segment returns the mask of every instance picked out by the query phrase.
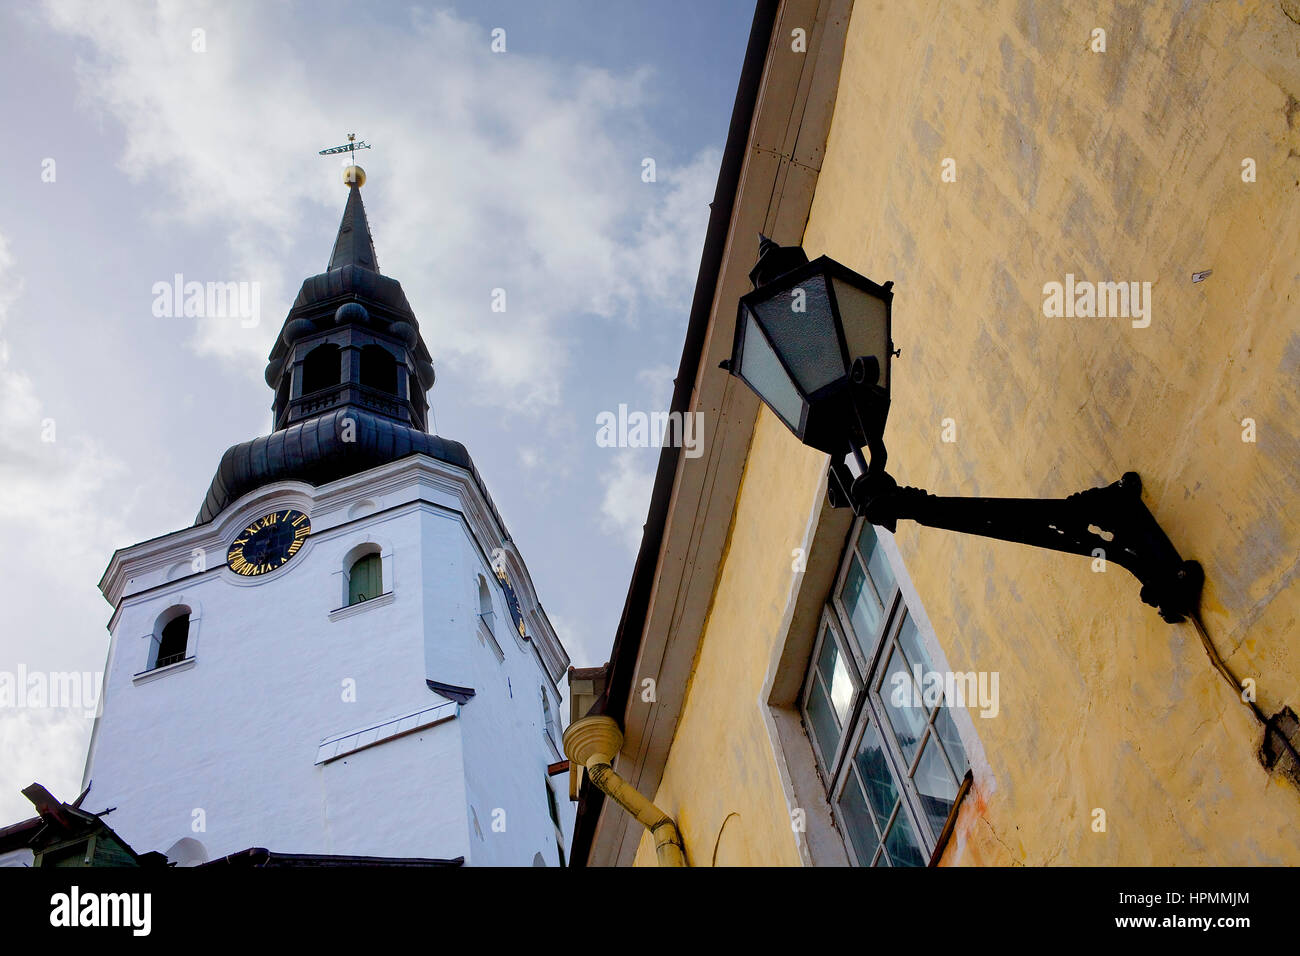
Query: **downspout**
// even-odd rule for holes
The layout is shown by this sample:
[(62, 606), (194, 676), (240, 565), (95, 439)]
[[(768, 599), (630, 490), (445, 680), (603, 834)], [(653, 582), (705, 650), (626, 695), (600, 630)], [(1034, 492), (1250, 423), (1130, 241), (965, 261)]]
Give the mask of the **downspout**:
[(621, 748), (623, 740), (622, 732), (613, 718), (601, 715), (585, 717), (571, 724), (564, 733), (562, 743), (565, 754), (570, 760), (585, 768), (588, 777), (597, 788), (616, 802), (649, 830), (654, 841), (658, 865), (662, 867), (686, 867), (683, 845), (674, 821), (616, 773), (612, 766), (613, 758)]

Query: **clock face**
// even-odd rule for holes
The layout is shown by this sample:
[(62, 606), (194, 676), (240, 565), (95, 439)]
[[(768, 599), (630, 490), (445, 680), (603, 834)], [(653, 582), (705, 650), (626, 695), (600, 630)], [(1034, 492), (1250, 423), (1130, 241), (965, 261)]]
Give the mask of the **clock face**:
[(256, 576), (275, 570), (287, 563), (300, 549), (311, 530), (308, 516), (296, 510), (287, 509), (273, 512), (258, 519), (243, 530), (231, 545), (227, 554), (227, 562), (232, 571), (245, 576)]

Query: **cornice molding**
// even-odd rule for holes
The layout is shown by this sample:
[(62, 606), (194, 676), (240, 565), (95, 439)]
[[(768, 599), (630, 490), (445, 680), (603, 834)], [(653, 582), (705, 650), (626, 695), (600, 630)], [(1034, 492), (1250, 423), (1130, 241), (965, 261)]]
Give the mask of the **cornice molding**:
[[(109, 626), (113, 630), (121, 610), (138, 596), (150, 599), (169, 592), (169, 586), (182, 591), (204, 576), (226, 572), (225, 550), (230, 538), (254, 519), (272, 510), (293, 507), (309, 515), (313, 528), (303, 552), (336, 529), (374, 517), (378, 512), (353, 519), (346, 514), (352, 504), (403, 490), (413, 483), (455, 499), (458, 508), (419, 493), (391, 508), (428, 506), (459, 517), (490, 568), (492, 553), (499, 548), (532, 640), (553, 683), (561, 680), (570, 660), (537, 597), (535, 588), (516, 547), (474, 477), (468, 470), (419, 453), (316, 487), (297, 481), (278, 482), (261, 487), (239, 498), (207, 524), (182, 529), (116, 551), (98, 586), (114, 610)], [(130, 595), (125, 592), (132, 577), (163, 571), (182, 560), (189, 561), (195, 548), (202, 548), (207, 562), (205, 570)], [(296, 566), (305, 554), (300, 554), (271, 576)]]

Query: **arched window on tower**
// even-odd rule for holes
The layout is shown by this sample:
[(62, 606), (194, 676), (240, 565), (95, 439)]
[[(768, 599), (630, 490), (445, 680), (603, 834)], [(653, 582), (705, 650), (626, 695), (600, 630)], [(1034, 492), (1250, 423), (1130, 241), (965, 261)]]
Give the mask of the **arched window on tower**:
[(478, 592), (481, 618), (487, 627), (489, 632), (494, 634), (494, 615), (491, 594), (483, 575), (478, 575)]
[(366, 345), (360, 351), (360, 384), (392, 395), (397, 395), (397, 366), (392, 354), (380, 345)]
[(560, 737), (554, 711), (552, 707), (550, 697), (544, 688), (540, 688), (544, 726), (544, 731), (559, 751)]
[(341, 381), (340, 347), (332, 344), (323, 344), (310, 351), (303, 362), (303, 385), (302, 394), (305, 395), (338, 385)]
[(378, 596), (383, 593), (381, 555), (375, 551), (357, 559), (351, 566), (348, 573), (348, 607)]
[(158, 643), (156, 659), (154, 665), (155, 669), (185, 660), (188, 642), (190, 617), (187, 609), (167, 622), (162, 628)]

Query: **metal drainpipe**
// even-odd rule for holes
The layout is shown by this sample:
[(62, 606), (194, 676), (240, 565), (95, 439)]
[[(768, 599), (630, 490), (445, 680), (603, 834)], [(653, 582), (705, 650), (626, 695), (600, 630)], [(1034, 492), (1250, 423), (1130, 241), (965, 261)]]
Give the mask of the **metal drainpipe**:
[(562, 744), (567, 757), (585, 768), (592, 783), (615, 801), (652, 833), (659, 867), (686, 867), (683, 845), (674, 821), (613, 770), (612, 760), (622, 747), (623, 735), (615, 720), (607, 716), (589, 716), (572, 723), (564, 733)]

